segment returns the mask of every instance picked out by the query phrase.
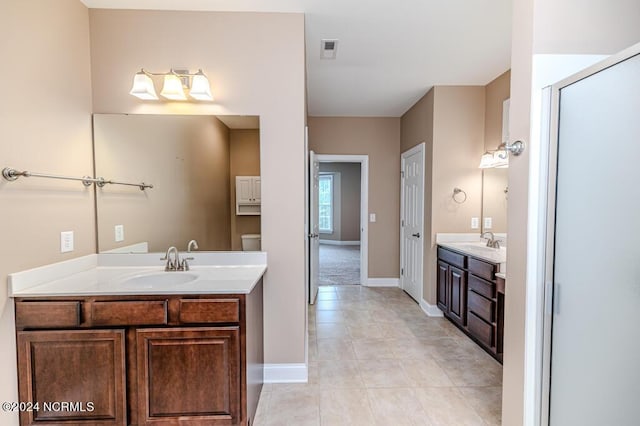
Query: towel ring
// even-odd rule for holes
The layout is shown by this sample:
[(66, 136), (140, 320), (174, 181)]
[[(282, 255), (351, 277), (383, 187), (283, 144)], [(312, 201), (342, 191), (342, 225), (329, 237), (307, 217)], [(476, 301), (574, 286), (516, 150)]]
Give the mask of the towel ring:
[[(465, 191), (457, 187), (455, 187), (453, 191), (453, 193), (452, 197), (455, 202), (459, 204), (460, 204), (464, 203), (467, 199), (467, 195)], [(458, 197), (458, 194), (462, 194), (464, 198), (463, 197), (461, 201), (460, 198), (462, 197)]]

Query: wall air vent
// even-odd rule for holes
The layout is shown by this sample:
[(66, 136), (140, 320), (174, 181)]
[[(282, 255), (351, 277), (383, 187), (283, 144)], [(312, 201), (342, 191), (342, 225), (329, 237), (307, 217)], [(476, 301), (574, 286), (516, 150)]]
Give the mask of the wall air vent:
[(335, 59), (336, 57), (337, 48), (338, 40), (336, 39), (321, 39), (321, 53), (320, 55), (321, 59)]

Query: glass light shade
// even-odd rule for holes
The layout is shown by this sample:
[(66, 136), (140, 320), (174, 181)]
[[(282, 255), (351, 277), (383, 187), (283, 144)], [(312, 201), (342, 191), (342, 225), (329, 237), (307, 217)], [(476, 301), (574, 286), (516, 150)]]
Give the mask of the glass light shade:
[(509, 162), (509, 157), (507, 151), (503, 150), (499, 150), (493, 153), (493, 162), (494, 162), (492, 167), (497, 168), (508, 168)]
[(482, 169), (486, 168), (490, 168), (494, 167), (494, 155), (489, 152), (485, 152), (481, 157), (481, 161), (478, 167)]
[(152, 79), (142, 71), (135, 74), (134, 79), (133, 86), (130, 92), (130, 94), (140, 99), (147, 100), (159, 100), (155, 90)]
[(211, 91), (209, 82), (207, 78), (201, 70), (192, 77), (192, 83), (190, 93), (189, 93), (192, 98), (202, 101), (213, 101), (213, 97)]
[(160, 94), (162, 97), (173, 100), (187, 100), (182, 86), (182, 82), (180, 78), (173, 74), (167, 74), (164, 78), (164, 83), (163, 88)]

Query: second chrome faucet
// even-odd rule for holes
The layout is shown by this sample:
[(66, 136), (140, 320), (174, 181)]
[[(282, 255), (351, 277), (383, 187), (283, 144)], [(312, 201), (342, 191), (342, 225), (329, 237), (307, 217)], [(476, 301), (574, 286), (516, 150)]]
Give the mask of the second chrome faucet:
[[(192, 257), (187, 257), (181, 260), (180, 255), (178, 249), (174, 246), (170, 246), (167, 250), (166, 255), (159, 260), (166, 260), (165, 269), (166, 272), (173, 271), (188, 271), (190, 267), (189, 266), (188, 261), (195, 259)], [(194, 249), (198, 249), (197, 243), (194, 239), (188, 242), (187, 252), (190, 253)]]

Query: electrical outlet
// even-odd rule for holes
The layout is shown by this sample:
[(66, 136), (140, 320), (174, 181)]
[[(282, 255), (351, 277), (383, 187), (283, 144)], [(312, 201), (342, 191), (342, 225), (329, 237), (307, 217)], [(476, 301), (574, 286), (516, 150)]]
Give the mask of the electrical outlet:
[(60, 249), (61, 253), (72, 252), (74, 249), (74, 235), (73, 231), (64, 231), (60, 233)]
[(471, 229), (478, 229), (479, 227), (479, 218), (477, 217), (472, 217), (471, 220)]
[(118, 242), (122, 242), (124, 239), (124, 226), (122, 225), (115, 225), (114, 230), (115, 228), (115, 241)]
[(370, 213), (369, 217), (369, 221), (372, 223), (376, 222), (376, 214), (374, 213)]
[(484, 219), (484, 229), (487, 230), (492, 228), (492, 219), (491, 217), (487, 217), (485, 218)]

